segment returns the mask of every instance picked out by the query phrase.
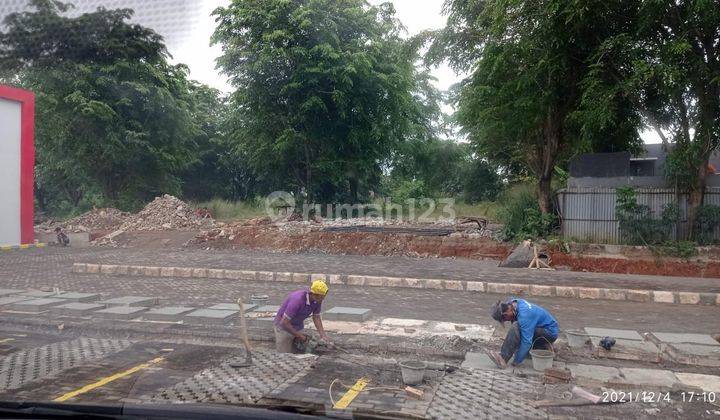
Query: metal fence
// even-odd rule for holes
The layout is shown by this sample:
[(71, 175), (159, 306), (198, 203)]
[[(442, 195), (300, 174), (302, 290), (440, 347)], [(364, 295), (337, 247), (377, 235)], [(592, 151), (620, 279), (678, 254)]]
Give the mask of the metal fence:
[[(558, 201), (561, 220), (561, 231), (563, 238), (587, 242), (604, 243), (620, 243), (619, 223), (615, 216), (616, 196), (615, 189), (607, 188), (572, 188), (560, 190), (558, 194)], [(664, 206), (668, 204), (677, 204), (679, 211), (679, 220), (673, 230), (673, 239), (685, 237), (688, 231), (687, 214), (687, 194), (677, 194), (675, 189), (661, 188), (635, 188), (638, 203), (649, 206), (652, 216), (659, 218)], [(706, 188), (705, 204), (720, 205), (720, 188), (714, 187)], [(715, 231), (714, 235), (715, 239), (720, 239), (720, 231)]]

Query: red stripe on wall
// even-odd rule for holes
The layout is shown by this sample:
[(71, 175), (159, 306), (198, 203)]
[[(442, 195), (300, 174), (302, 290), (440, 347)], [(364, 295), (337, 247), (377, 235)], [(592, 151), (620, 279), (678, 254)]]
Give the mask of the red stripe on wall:
[(34, 171), (35, 151), (34, 144), (35, 96), (32, 92), (3, 85), (0, 85), (0, 98), (21, 102), (21, 134), (20, 197), (20, 213), (21, 243), (25, 244), (34, 243), (34, 238), (33, 220), (34, 214)]

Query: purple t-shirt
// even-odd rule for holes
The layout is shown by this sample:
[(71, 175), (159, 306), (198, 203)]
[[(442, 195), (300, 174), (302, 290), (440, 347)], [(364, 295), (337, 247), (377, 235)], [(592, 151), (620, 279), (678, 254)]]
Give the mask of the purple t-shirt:
[(276, 326), (281, 327), (281, 321), (284, 316), (290, 319), (291, 324), (295, 329), (299, 331), (303, 329), (305, 319), (314, 314), (319, 314), (321, 310), (321, 303), (312, 301), (309, 296), (309, 288), (304, 288), (290, 293), (277, 312), (274, 322)]

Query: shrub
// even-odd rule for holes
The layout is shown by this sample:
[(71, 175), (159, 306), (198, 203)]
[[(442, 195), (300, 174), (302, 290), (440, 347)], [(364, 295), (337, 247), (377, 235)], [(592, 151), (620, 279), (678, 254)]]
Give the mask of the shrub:
[(541, 214), (536, 195), (532, 186), (522, 184), (509, 189), (501, 196), (501, 207), (498, 212), (498, 216), (500, 220), (504, 225), (500, 235), (501, 239), (508, 240), (521, 240), (530, 238), (534, 239), (547, 237), (557, 226), (558, 220), (557, 216), (553, 214)]
[(678, 217), (678, 210), (676, 205), (668, 204), (664, 206), (660, 219), (652, 218), (650, 207), (638, 204), (635, 190), (631, 187), (623, 187), (616, 190), (617, 197), (616, 204), (616, 216), (619, 222), (621, 241), (626, 244), (635, 245), (655, 245), (664, 243), (672, 238), (672, 229)]
[(710, 244), (714, 242), (714, 233), (717, 227), (720, 226), (720, 206), (714, 205), (703, 205), (698, 208), (695, 230), (697, 242), (701, 244)]

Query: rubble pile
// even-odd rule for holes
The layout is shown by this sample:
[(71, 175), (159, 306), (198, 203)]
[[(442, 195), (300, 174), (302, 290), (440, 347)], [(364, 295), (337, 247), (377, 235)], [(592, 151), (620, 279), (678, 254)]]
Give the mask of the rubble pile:
[(104, 231), (110, 231), (115, 230), (124, 223), (132, 215), (114, 208), (100, 208), (94, 209), (72, 219), (63, 222), (52, 220), (44, 222), (36, 227), (36, 231), (52, 232), (55, 228), (60, 227), (66, 232), (78, 233), (81, 232)]
[(118, 229), (124, 231), (145, 231), (176, 230), (206, 228), (212, 228), (215, 223), (213, 219), (198, 217), (195, 212), (188, 204), (177, 198), (171, 195), (166, 194), (161, 197), (157, 197), (142, 210), (138, 213), (130, 216)]

